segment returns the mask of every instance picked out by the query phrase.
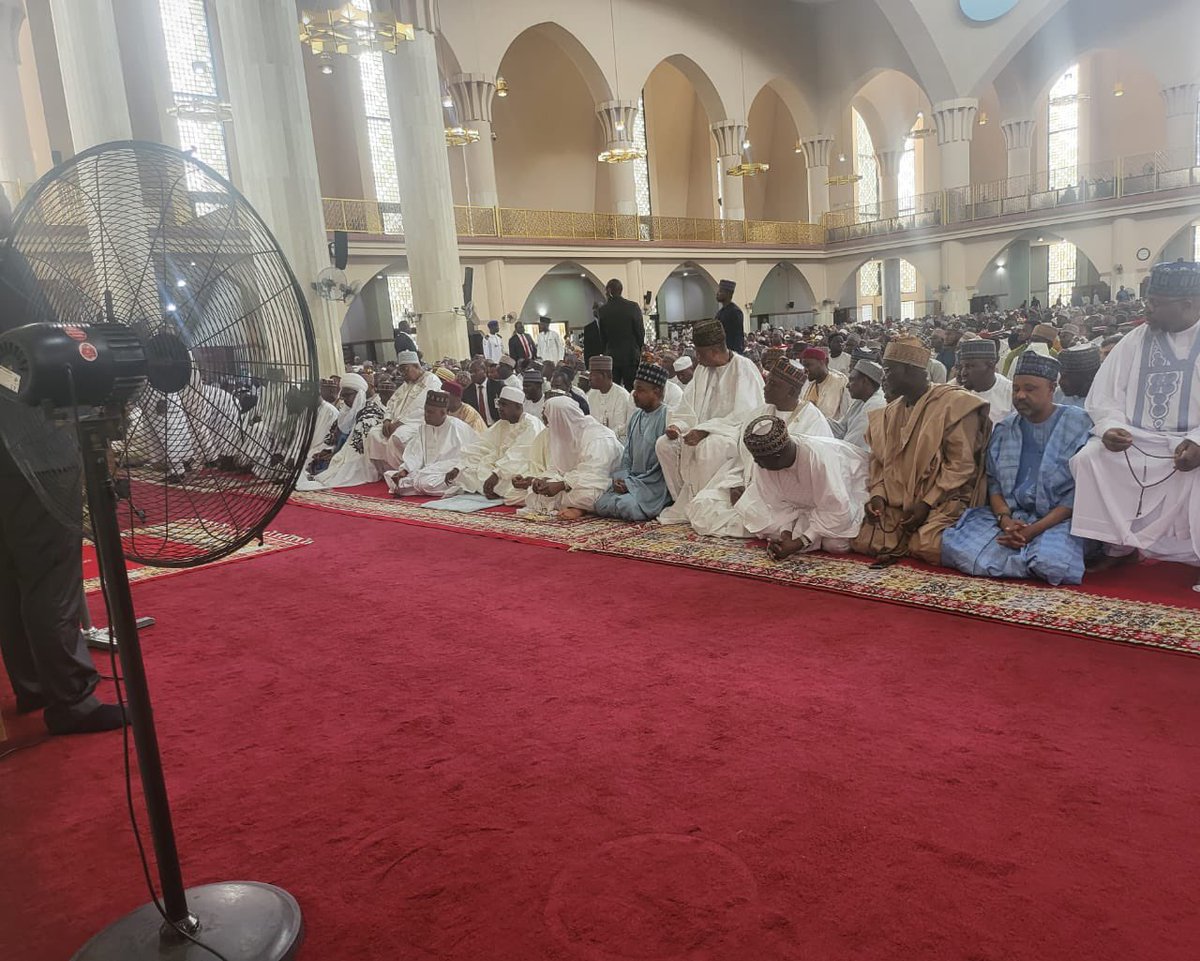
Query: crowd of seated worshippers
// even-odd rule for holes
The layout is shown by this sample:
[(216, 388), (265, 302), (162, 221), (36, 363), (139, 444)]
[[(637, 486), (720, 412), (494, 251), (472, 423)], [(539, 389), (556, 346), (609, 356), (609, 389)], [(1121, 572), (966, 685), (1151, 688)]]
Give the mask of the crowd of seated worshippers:
[[(762, 539), (771, 557), (796, 563), (813, 551), (858, 553), (880, 569), (907, 557), (980, 576), (1079, 584), (1087, 573), (1146, 558), (1200, 564), (1200, 264), (1177, 262), (1154, 267), (1143, 299), (1065, 308), (1012, 310), (786, 330), (769, 326), (745, 334), (743, 353), (729, 349), (727, 328), (717, 319), (696, 322), (670, 338), (646, 342), (630, 391), (614, 379), (613, 358), (601, 353), (584, 358), (577, 334), (551, 360), (477, 357), (428, 363), (412, 349), (381, 365), (361, 361), (323, 382), (319, 427), (298, 486), (302, 489), (346, 487), (384, 480), (397, 496), (471, 493), (519, 508), (525, 517), (573, 519), (589, 514), (667, 526), (686, 525), (704, 536)], [(253, 406), (230, 394), (228, 402), (253, 414)], [(170, 410), (142, 414), (170, 418)]]

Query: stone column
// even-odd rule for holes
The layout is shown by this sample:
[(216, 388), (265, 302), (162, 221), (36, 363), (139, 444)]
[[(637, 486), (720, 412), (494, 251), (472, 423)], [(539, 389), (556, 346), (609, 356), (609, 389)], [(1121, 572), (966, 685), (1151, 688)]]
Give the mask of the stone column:
[(1028, 177), (1032, 170), (1031, 150), (1035, 121), (1028, 119), (1009, 119), (1002, 122), (1001, 129), (1007, 147), (1007, 175), (1009, 180)]
[(877, 151), (876, 158), (880, 183), (881, 217), (886, 217), (898, 216), (898, 177), (900, 164), (903, 157), (903, 151), (899, 150)]
[(887, 258), (882, 261), (882, 309), (884, 318), (893, 318), (898, 320), (901, 316), (901, 271), (899, 258)]
[[(630, 148), (634, 146), (633, 136), (638, 105), (636, 101), (614, 101), (598, 103), (596, 111), (603, 129), (606, 150)], [(614, 213), (627, 215), (638, 215), (633, 162), (608, 164)]]
[(800, 139), (807, 166), (809, 222), (820, 223), (822, 217), (830, 210), (829, 186), (827, 182), (829, 175), (829, 164), (835, 138), (830, 135), (820, 133)]
[(726, 171), (742, 162), (743, 158), (743, 149), (742, 145), (746, 138), (747, 126), (744, 121), (734, 120), (724, 120), (710, 125), (717, 142), (719, 159), (721, 163), (723, 195), (722, 217), (726, 220), (741, 221), (745, 219), (744, 189), (742, 178), (729, 175)]
[(479, 142), (463, 146), (467, 180), (468, 204), (485, 208), (499, 206), (492, 135), (492, 103), (495, 90), (494, 78), (481, 74), (459, 74), (449, 80), (449, 90), (459, 124), (465, 127), (478, 130), (480, 137)]
[(395, 55), (383, 55), (391, 117), (408, 260), (417, 322), (418, 340), (425, 357), (434, 362), (444, 356), (463, 358), (468, 350), (465, 325), (455, 311), (462, 303), (462, 270), (460, 264), (435, 41), (440, 26), (437, 0), (390, 0), (397, 19), (415, 26), (415, 40), (402, 45)]
[(933, 117), (937, 133), (940, 150), (942, 189), (948, 189), (970, 185), (970, 149), (978, 108), (978, 100), (971, 98), (941, 101), (933, 107)]
[(54, 29), (64, 93), (74, 149), (78, 153), (94, 145), (111, 141), (132, 139), (132, 130), (125, 88), (112, 0), (50, 0)]
[(969, 310), (970, 299), (967, 288), (964, 245), (958, 241), (944, 241), (941, 246), (940, 250), (942, 285), (941, 300), (943, 314), (966, 314)]
[(1169, 167), (1179, 169), (1196, 164), (1197, 124), (1197, 95), (1198, 85), (1194, 83), (1182, 83), (1162, 87), (1161, 94), (1166, 105), (1167, 121), (1167, 148)]
[(504, 296), (504, 261), (500, 259), (490, 259), (485, 264), (485, 276), (488, 300), (485, 311), (478, 311), (483, 325), (483, 333), (487, 334), (486, 321), (493, 320), (501, 321), (506, 311)]
[[(0, 182), (30, 184), (35, 178), (35, 167), (19, 77), (19, 36), (26, 15), (23, 0), (0, 0)], [(12, 190), (9, 199), (14, 206), (19, 199)]]
[(301, 48), (296, 37), (296, 9), (293, 0), (259, 0), (253, 4), (239, 0), (216, 0), (215, 6), (223, 47), (226, 80), (232, 109), (239, 187), (276, 237), (308, 302), (316, 335), (319, 370), (323, 377), (344, 369), (339, 316), (335, 316), (330, 304), (313, 293), (311, 284), (329, 261), (309, 103), (306, 91)]

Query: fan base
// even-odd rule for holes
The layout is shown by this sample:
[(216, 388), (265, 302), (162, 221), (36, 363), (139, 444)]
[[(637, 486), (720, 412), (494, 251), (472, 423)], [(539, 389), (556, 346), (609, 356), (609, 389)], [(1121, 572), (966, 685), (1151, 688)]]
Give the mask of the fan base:
[[(293, 958), (303, 939), (303, 923), (299, 906), (294, 898), (284, 890), (258, 882), (222, 882), (188, 889), (186, 893), (189, 911), (199, 920), (199, 930), (193, 935), (232, 961), (288, 961)], [(192, 942), (171, 933), (163, 934), (164, 923), (154, 904), (146, 904), (98, 933), (75, 955), (73, 961), (214, 961), (214, 955)]]

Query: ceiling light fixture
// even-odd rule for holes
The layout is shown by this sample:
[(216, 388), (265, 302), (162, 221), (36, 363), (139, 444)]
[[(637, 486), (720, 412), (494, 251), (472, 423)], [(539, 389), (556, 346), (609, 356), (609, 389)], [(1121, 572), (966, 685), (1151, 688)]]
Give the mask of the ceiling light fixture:
[(299, 32), (300, 42), (319, 58), (322, 54), (354, 56), (373, 51), (395, 54), (400, 42), (414, 40), (414, 27), (410, 24), (401, 23), (390, 13), (363, 10), (348, 2), (336, 9), (315, 11), (302, 11)]
[(480, 141), (480, 134), (478, 130), (461, 126), (453, 126), (445, 128), (445, 137), (447, 146), (463, 146)]
[(1122, 82), (1119, 81), (1114, 84), (1113, 93), (1113, 97), (1123, 97), (1125, 92), (1124, 87)]
[(504, 98), (508, 96), (509, 90), (509, 86), (506, 80), (502, 77), (497, 77), (495, 84), (495, 94), (497, 97)]
[[(617, 164), (643, 160), (647, 155), (646, 151), (634, 144), (623, 143), (604, 150), (596, 156), (599, 163)], [(619, 69), (616, 40), (615, 15), (613, 0), (609, 0), (610, 6), (610, 27), (613, 61), (613, 100), (620, 103)], [(618, 118), (614, 124), (614, 133), (624, 134), (626, 127), (624, 120)]]

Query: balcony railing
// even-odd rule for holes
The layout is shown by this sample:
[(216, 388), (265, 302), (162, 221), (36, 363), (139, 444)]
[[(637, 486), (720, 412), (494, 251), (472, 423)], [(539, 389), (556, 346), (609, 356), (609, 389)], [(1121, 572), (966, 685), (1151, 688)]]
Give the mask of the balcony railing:
[[(460, 239), (573, 240), (621, 242), (677, 242), (713, 245), (822, 246), (825, 241), (825, 228), (818, 224), (783, 221), (739, 221), (699, 218), (644, 216), (593, 212), (553, 211), (503, 207), (454, 206), (457, 233)], [(326, 229), (404, 238), (398, 206), (369, 200), (327, 198), (323, 200)]]

